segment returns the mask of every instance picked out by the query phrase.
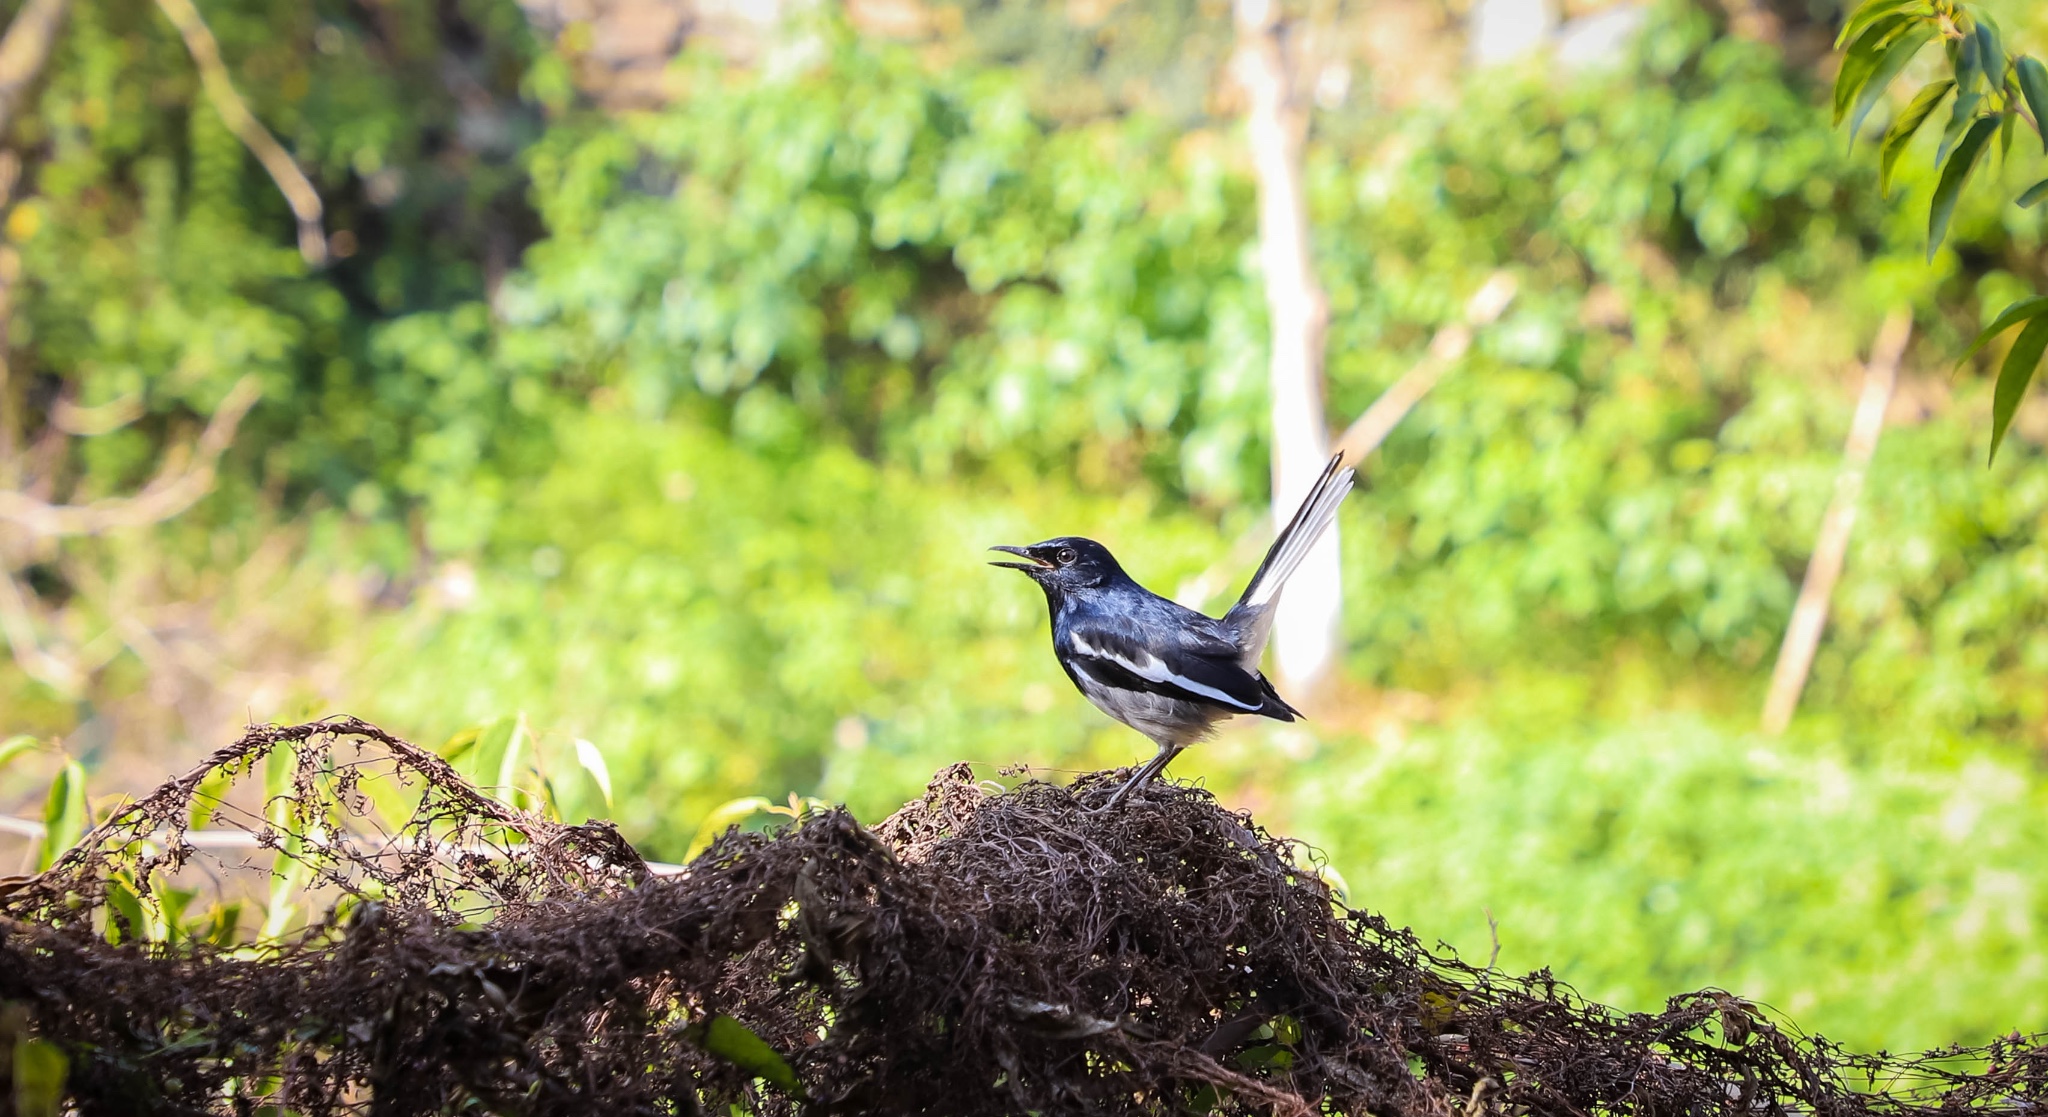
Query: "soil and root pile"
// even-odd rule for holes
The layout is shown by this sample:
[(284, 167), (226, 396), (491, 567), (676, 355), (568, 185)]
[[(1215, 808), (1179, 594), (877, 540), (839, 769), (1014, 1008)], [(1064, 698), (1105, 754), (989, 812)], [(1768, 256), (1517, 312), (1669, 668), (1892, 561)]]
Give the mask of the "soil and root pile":
[[(1115, 787), (1114, 774), (1001, 790), (958, 766), (939, 773), (923, 798), (871, 829), (840, 811), (812, 813), (772, 835), (731, 831), (677, 875), (656, 875), (609, 826), (557, 824), (481, 793), (439, 758), (357, 720), (261, 728), (111, 818), (43, 876), (11, 883), (0, 907), (0, 1030), (64, 1054), (66, 1103), (80, 1114), (1017, 1114), (1342, 1113), (1385, 1116), (2042, 1113), (2048, 1056), (2032, 1037), (1908, 1057), (1853, 1055), (1719, 990), (1673, 998), (1659, 1014), (1626, 1014), (1584, 1001), (1543, 973), (1515, 978), (1435, 952), (1371, 914), (1342, 906), (1303, 849), (1191, 788), (1157, 782), (1114, 811), (1091, 812)], [(266, 946), (225, 903), (205, 926), (196, 893), (230, 898), (267, 889), (312, 915)], [(196, 848), (187, 831), (203, 824), (252, 834), (241, 852)]]

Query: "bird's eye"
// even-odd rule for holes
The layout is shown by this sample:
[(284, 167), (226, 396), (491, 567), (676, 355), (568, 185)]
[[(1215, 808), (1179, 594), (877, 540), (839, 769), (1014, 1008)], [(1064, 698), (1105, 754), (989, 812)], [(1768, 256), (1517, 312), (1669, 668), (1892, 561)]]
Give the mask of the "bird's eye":
[(1056, 558), (1059, 564), (1063, 565), (1067, 565), (1071, 564), (1077, 560), (1078, 556), (1075, 550), (1071, 548), (1063, 548), (1058, 551)]

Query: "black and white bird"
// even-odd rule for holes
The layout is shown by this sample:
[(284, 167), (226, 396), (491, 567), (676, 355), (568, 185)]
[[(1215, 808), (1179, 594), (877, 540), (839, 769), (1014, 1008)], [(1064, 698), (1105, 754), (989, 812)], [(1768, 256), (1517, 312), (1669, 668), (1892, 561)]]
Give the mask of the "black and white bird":
[(1041, 587), (1049, 605), (1055, 657), (1079, 691), (1103, 712), (1149, 737), (1159, 753), (1116, 792), (1103, 809), (1114, 807), (1131, 791), (1159, 773), (1181, 750), (1209, 735), (1220, 720), (1248, 713), (1291, 722), (1301, 715), (1281, 697), (1259, 669), (1282, 588), (1332, 521), (1354, 482), (1354, 470), (1342, 466), (1342, 453), (1333, 457), (1288, 524), (1280, 532), (1237, 603), (1222, 618), (1212, 618), (1155, 595), (1128, 576), (1105, 546), (1087, 538), (1066, 536), (1027, 546), (997, 546), (990, 549), (1019, 556), (1024, 562), (996, 561), (991, 564), (1023, 571)]

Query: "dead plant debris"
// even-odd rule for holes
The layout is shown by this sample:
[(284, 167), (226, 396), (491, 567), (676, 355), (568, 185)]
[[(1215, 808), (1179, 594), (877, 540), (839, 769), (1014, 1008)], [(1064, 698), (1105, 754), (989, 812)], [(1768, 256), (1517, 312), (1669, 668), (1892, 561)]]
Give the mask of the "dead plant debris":
[[(1156, 783), (1116, 812), (1088, 812), (1116, 786), (1111, 773), (1002, 791), (958, 765), (937, 774), (924, 797), (870, 830), (840, 810), (810, 815), (772, 835), (730, 831), (678, 876), (656, 877), (608, 825), (567, 826), (513, 809), (468, 785), (441, 759), (356, 719), (260, 728), (112, 818), (52, 869), (0, 898), (0, 992), (26, 1031), (68, 1056), (68, 1104), (81, 1114), (700, 1114), (1015, 1114), (1344, 1113), (1385, 1117), (1809, 1114), (1833, 1117), (2042, 1112), (2048, 1060), (2036, 1036), (1910, 1056), (1854, 1055), (1719, 990), (1674, 997), (1660, 1014), (1629, 1014), (1586, 1002), (1545, 973), (1511, 978), (1431, 950), (1377, 916), (1339, 905), (1302, 848), (1192, 788)], [(232, 921), (211, 936), (178, 929), (179, 882), (211, 857), (204, 876), (225, 895), (242, 874), (309, 887), (324, 907), (281, 946), (253, 947)], [(244, 825), (270, 853), (238, 862), (193, 849), (183, 838), (196, 808), (215, 825)], [(252, 802), (234, 789), (267, 771), (266, 795)]]

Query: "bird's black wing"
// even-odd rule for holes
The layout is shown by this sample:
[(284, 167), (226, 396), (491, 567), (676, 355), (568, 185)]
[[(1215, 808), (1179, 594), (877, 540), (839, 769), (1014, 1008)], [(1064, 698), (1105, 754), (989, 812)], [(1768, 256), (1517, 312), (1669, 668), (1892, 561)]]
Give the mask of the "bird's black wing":
[(1074, 667), (1109, 685), (1247, 713), (1263, 713), (1269, 696), (1259, 677), (1240, 668), (1236, 645), (1185, 629), (1159, 633), (1152, 640), (1111, 618), (1081, 618), (1068, 629), (1067, 643)]

